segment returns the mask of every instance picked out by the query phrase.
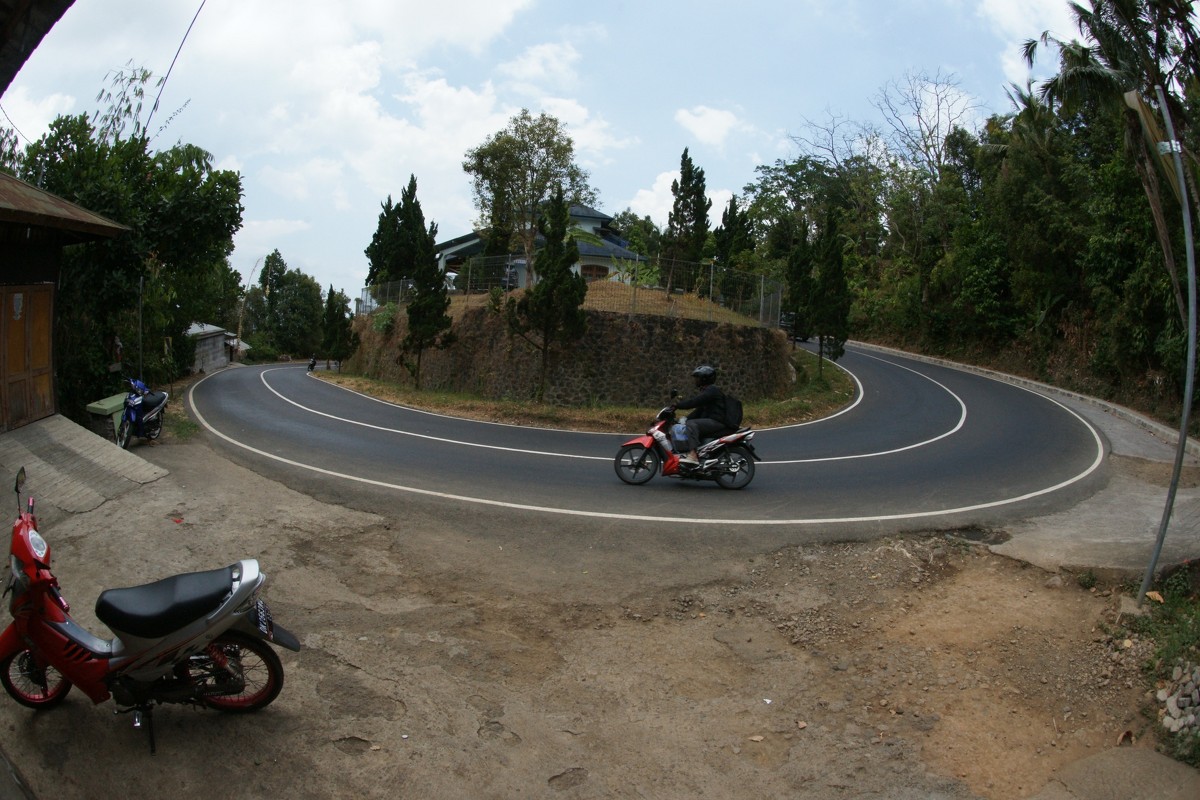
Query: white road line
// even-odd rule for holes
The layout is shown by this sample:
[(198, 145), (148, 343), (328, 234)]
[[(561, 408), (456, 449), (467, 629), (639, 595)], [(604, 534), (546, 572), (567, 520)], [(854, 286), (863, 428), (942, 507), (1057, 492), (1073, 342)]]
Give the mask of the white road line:
[(1098, 469), (1103, 461), (1103, 445), (1099, 433), (1083, 417), (1057, 401), (1026, 389), (1058, 405), (1081, 422), (1091, 432), (1097, 447), (1097, 456), (1088, 468), (1077, 475), (1052, 486), (1013, 498), (941, 510), (882, 515), (850, 517), (805, 518), (778, 520), (764, 520), (737, 518), (684, 518), (591, 511), (505, 502), (423, 489), (370, 479), (326, 469), (290, 459), (249, 446), (215, 429), (204, 417), (195, 404), (193, 396), (195, 388), (212, 376), (207, 376), (191, 385), (188, 392), (189, 404), (199, 423), (212, 434), (232, 445), (269, 459), (315, 473), (372, 486), (435, 498), (522, 511), (602, 519), (695, 525), (779, 526), (877, 522), (926, 519), (1005, 506), (1047, 495), (1081, 481)]
[[(541, 451), (485, 444), (417, 433), (400, 429), (366, 423), (319, 411), (303, 405), (285, 396), (271, 386), (266, 379), (267, 373), (285, 368), (269, 368), (260, 372), (260, 380), (266, 389), (284, 401), (306, 412), (351, 425), (447, 444), (525, 454), (584, 460), (610, 461), (611, 457), (601, 456), (587, 456), (551, 451)], [(342, 389), (363, 397), (370, 397), (339, 386)], [(407, 409), (407, 407), (381, 401), (393, 407)]]
[[(344, 423), (386, 432), (448, 444), (525, 454), (582, 460), (610, 461), (610, 456), (587, 456), (554, 451), (533, 450), (493, 445), (416, 433), (401, 429), (370, 424), (312, 409), (287, 397), (272, 387), (267, 381), (266, 374), (279, 369), (297, 369), (294, 367), (266, 368), (260, 375), (260, 380), (267, 389), (282, 400), (306, 412)], [(777, 460), (762, 460), (758, 466), (820, 463), (886, 456), (929, 445), (955, 433), (963, 427), (967, 414), (965, 404), (956, 394), (937, 381), (907, 367), (884, 361), (894, 367), (906, 370), (935, 384), (957, 400), (961, 411), (959, 420), (951, 430), (927, 440), (889, 450), (850, 455), (803, 459)], [(848, 370), (844, 370), (856, 384), (857, 389), (855, 401), (829, 417), (789, 426), (760, 429), (756, 431), (782, 430), (827, 421), (853, 410), (862, 400), (864, 393), (862, 384), (858, 377)], [(381, 400), (335, 383), (325, 382), (329, 385), (363, 398), (396, 408), (446, 419), (458, 419), (446, 415), (421, 410)], [(596, 433), (532, 427), (527, 430), (578, 433)], [(521, 428), (526, 426), (468, 420), (472, 423), (498, 425)], [(636, 437), (640, 433), (624, 434), (598, 434), (615, 437)]]

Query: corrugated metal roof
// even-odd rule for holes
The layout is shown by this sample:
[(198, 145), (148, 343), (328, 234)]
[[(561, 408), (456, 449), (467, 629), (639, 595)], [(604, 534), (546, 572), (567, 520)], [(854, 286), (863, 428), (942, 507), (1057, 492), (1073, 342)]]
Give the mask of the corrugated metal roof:
[(208, 336), (226, 333), (226, 329), (211, 324), (203, 323), (193, 323), (188, 329), (186, 333), (189, 336)]
[(104, 237), (115, 237), (129, 228), (85, 209), (60, 197), (44, 191), (6, 173), (0, 173), (0, 224), (28, 226), (53, 229), (69, 234), (77, 240)]

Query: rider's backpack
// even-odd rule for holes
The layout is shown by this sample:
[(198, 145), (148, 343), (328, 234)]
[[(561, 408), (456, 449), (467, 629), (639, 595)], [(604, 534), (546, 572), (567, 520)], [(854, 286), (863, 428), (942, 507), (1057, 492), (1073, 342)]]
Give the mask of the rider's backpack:
[(743, 418), (743, 408), (742, 403), (735, 395), (725, 393), (725, 423), (727, 427), (736, 430), (741, 426)]

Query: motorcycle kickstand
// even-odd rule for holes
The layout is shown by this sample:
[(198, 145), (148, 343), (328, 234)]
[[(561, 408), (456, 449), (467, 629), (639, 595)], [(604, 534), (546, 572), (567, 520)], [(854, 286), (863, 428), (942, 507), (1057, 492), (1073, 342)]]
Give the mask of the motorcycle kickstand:
[(132, 708), (117, 710), (117, 714), (129, 713), (133, 714), (133, 725), (134, 729), (146, 728), (149, 738), (151, 756), (156, 754), (156, 744), (153, 721), (153, 706), (147, 704)]

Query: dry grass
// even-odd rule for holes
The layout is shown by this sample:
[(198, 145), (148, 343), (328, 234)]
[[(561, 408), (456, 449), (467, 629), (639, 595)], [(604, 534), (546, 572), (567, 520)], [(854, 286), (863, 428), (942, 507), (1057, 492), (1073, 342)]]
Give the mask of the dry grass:
[[(720, 306), (707, 299), (694, 294), (669, 294), (662, 288), (636, 288), (617, 281), (597, 281), (589, 284), (583, 307), (590, 310), (618, 313), (631, 313), (701, 320), (711, 322), (755, 326), (759, 324), (757, 320)], [(489, 294), (472, 294), (468, 295), (451, 295), (450, 316), (456, 320), (469, 308), (483, 308), (489, 304)], [(511, 294), (516, 298), (522, 290), (517, 290)]]
[[(644, 429), (656, 409), (614, 406), (567, 407), (525, 402), (493, 401), (465, 395), (440, 392), (418, 391), (397, 383), (362, 377), (318, 371), (316, 376), (366, 395), (404, 406), (454, 416), (520, 425), (577, 430), (623, 433)], [(821, 380), (810, 379), (816, 372), (816, 357), (806, 351), (798, 350), (792, 354), (799, 377), (794, 396), (785, 399), (745, 403), (745, 423), (760, 428), (798, 423), (827, 416), (853, 400), (853, 384), (842, 371), (826, 362)]]

